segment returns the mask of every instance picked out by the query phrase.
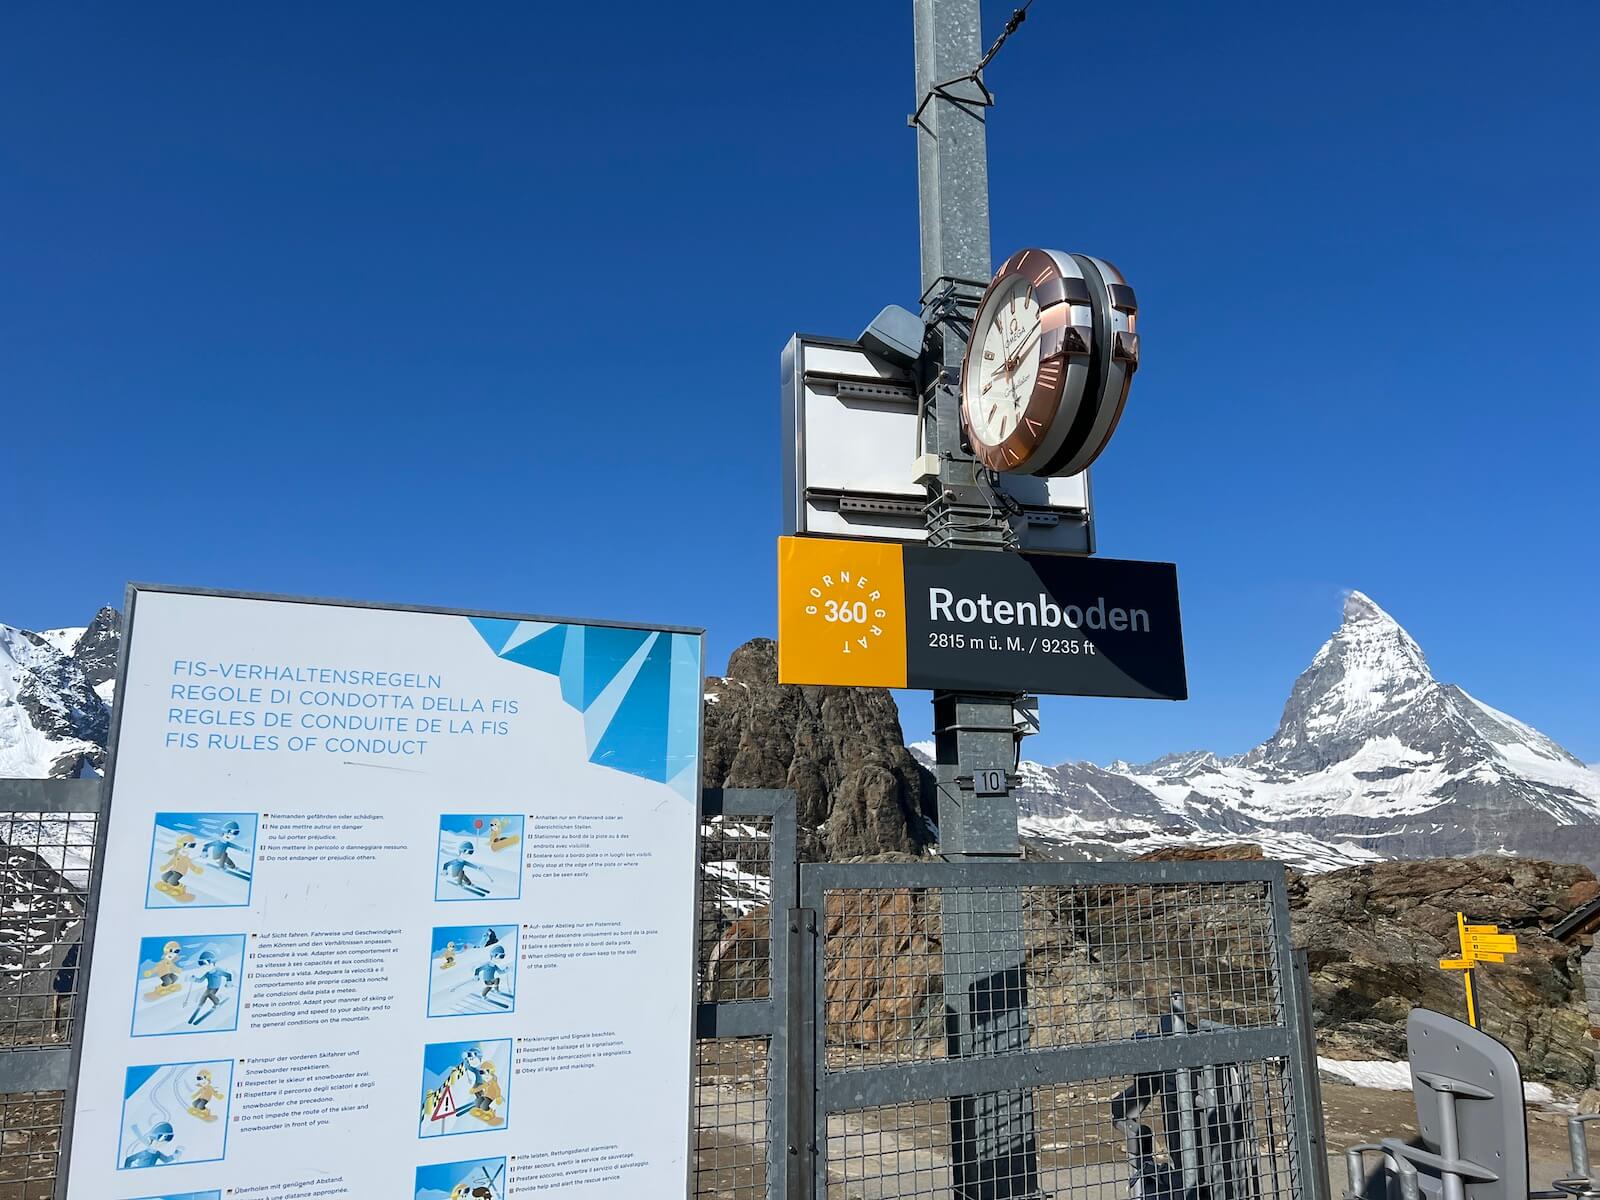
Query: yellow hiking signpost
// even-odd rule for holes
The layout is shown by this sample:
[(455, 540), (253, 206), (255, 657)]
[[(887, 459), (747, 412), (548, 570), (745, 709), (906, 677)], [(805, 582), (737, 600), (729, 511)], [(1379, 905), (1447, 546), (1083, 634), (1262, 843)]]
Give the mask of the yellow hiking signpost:
[(1442, 959), (1438, 962), (1442, 969), (1462, 971), (1465, 987), (1468, 1023), (1474, 1028), (1479, 1028), (1472, 970), (1480, 963), (1487, 962), (1502, 963), (1507, 955), (1516, 953), (1518, 949), (1515, 935), (1501, 933), (1494, 924), (1468, 925), (1462, 912), (1458, 912), (1459, 957)]

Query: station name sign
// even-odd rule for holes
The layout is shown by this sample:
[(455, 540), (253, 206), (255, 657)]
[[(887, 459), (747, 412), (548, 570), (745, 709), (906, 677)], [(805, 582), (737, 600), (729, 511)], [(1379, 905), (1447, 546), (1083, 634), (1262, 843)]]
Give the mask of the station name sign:
[(788, 536), (779, 542), (779, 678), (782, 683), (1045, 693), (1182, 700), (1188, 698), (1175, 570), (1172, 564), (1070, 556), (952, 550), (890, 543)]

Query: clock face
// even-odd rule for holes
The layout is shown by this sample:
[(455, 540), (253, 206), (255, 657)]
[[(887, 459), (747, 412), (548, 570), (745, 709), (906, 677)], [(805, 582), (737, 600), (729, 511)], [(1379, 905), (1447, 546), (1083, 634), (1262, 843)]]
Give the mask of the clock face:
[(1037, 297), (1024, 279), (1012, 277), (988, 314), (988, 323), (983, 329), (981, 356), (974, 361), (978, 371), (976, 399), (976, 419), (986, 442), (999, 445), (1022, 423), (1027, 399), (1031, 394), (1040, 363), (1041, 312)]
[(1041, 466), (1058, 452), (1082, 404), (1088, 378), (1093, 321), (1088, 287), (1081, 266), (1070, 256), (1042, 250), (1022, 250), (1000, 269), (980, 304), (963, 371), (963, 419), (975, 455), (991, 469), (1026, 473)]

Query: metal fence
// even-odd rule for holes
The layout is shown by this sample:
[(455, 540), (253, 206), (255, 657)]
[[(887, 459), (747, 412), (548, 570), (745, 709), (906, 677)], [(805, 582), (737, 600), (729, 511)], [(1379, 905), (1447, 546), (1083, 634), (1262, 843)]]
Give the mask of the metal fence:
[[(817, 932), (803, 953), (815, 999), (806, 1031), (816, 1086), (807, 1129), (793, 1130), (817, 1196), (982, 1200), (1050, 1196), (1080, 1200), (1294, 1200), (1313, 1195), (1320, 1149), (1306, 1107), (1313, 1080), (1295, 988), (1283, 870), (1264, 863), (932, 863), (807, 865), (801, 869), (800, 908)], [(960, 906), (960, 929), (982, 931), (970, 944), (951, 944), (944, 920)]]
[(61, 1132), (72, 1084), (72, 1053), (80, 1005), (80, 954), (91, 889), (94, 852), (102, 814), (100, 782), (0, 779), (0, 992), (0, 1200), (49, 1200), (56, 1190)]
[(790, 1134), (787, 1028), (791, 1021), (790, 952), (796, 938), (788, 923), (797, 887), (795, 797), (784, 791), (731, 789), (705, 791), (702, 805), (697, 1018), (694, 1095), (693, 1195), (721, 1200), (758, 1200), (785, 1195)]
[[(1262, 863), (1129, 864), (1003, 863), (797, 864), (794, 797), (788, 792), (727, 790), (705, 793), (701, 836), (692, 1195), (721, 1200), (985, 1200), (1053, 1196), (1061, 1200), (1315, 1200), (1326, 1197), (1308, 1016), (1289, 947), (1288, 910), (1281, 869)], [(69, 1104), (79, 996), (79, 958), (102, 812), (98, 781), (0, 781), (0, 1200), (49, 1200), (56, 1193), (61, 1126)]]

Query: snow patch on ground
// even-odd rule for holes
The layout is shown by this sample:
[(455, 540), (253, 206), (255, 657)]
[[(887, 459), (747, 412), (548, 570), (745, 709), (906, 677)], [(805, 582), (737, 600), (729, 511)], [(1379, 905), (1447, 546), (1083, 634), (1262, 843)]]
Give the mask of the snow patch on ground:
[[(1317, 1061), (1320, 1072), (1344, 1083), (1375, 1090), (1396, 1091), (1411, 1091), (1410, 1065), (1404, 1061), (1396, 1062), (1380, 1060), (1338, 1060), (1319, 1056)], [(1523, 1086), (1525, 1103), (1546, 1107), (1560, 1107), (1552, 1090), (1543, 1083), (1525, 1082)]]

